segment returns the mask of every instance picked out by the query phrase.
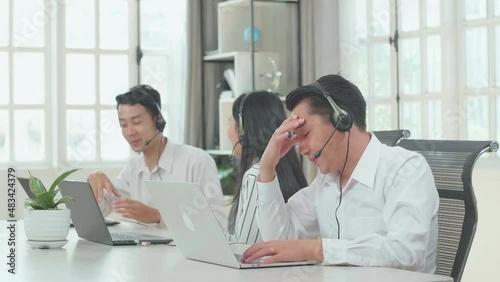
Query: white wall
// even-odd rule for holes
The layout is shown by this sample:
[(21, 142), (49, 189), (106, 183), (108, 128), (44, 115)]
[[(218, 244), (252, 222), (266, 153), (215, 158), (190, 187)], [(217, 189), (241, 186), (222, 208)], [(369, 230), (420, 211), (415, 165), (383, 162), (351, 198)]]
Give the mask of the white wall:
[(476, 233), (463, 276), (462, 282), (486, 281), (494, 278), (497, 274), (500, 261), (498, 257), (500, 253), (500, 205), (497, 204), (500, 199), (500, 159), (494, 161), (486, 159), (480, 159), (476, 164), (473, 174), (473, 185), (475, 192), (478, 208), (478, 224)]

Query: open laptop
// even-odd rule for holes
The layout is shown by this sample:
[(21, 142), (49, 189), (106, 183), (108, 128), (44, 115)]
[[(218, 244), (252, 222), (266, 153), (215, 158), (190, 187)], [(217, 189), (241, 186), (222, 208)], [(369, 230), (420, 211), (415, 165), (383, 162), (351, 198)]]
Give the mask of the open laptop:
[[(35, 196), (31, 190), (29, 186), (29, 178), (17, 177), (20, 183), (27, 195), (29, 199), (35, 198)], [(120, 221), (105, 219), (105, 222), (107, 226), (112, 226), (120, 223)], [(74, 226), (72, 222), (70, 225), (72, 227)]]
[(184, 257), (190, 259), (237, 268), (245, 268), (268, 267), (300, 265), (315, 264), (315, 261), (288, 262), (268, 264), (260, 264), (259, 260), (251, 263), (243, 263), (239, 261), (240, 254), (235, 253), (227, 240), (200, 187), (196, 183), (144, 181), (155, 202), (156, 207), (158, 207), (161, 215), (171, 233), (175, 243)]
[(75, 228), (79, 237), (92, 241), (109, 245), (134, 245), (140, 242), (148, 242), (154, 244), (169, 244), (173, 239), (153, 235), (129, 232), (110, 233), (107, 227), (91, 188), (89, 182), (71, 181), (62, 181), (59, 185), (62, 196), (69, 196), (74, 198), (74, 200), (65, 204), (71, 211), (71, 217)]

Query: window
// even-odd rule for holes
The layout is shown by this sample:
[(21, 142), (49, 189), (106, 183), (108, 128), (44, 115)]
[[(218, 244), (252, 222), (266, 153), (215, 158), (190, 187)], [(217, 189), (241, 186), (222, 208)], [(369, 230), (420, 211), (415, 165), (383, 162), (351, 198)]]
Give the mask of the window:
[(464, 0), (458, 1), (424, 0), (420, 1), (408, 0), (356, 0), (339, 2), (339, 10), (345, 11), (339, 15), (341, 66), (343, 74), (360, 87), (366, 99), (368, 112), (367, 120), (370, 130), (384, 130), (398, 128), (409, 128), (413, 138), (449, 139), (496, 139), (500, 136), (498, 116), (500, 95), (500, 24), (500, 0)]
[(111, 0), (104, 1), (68, 1), (60, 11), (60, 21), (64, 23), (60, 37), (58, 57), (60, 64), (59, 73), (64, 74), (60, 78), (59, 91), (64, 100), (58, 102), (61, 107), (61, 115), (66, 116), (58, 124), (59, 128), (64, 128), (65, 136), (59, 136), (60, 140), (66, 140), (66, 150), (62, 151), (62, 160), (70, 163), (122, 161), (128, 158), (127, 150), (128, 146), (121, 134), (116, 115), (116, 104), (114, 97), (119, 93), (123, 93), (133, 84), (137, 83), (137, 69), (134, 65), (135, 50), (137, 43), (131, 35), (137, 33), (137, 26), (133, 11), (137, 9), (135, 1)]
[(499, 109), (496, 105), (496, 101), (500, 98), (500, 19), (498, 14), (500, 1), (496, 0), (483, 0), (479, 1), (463, 0), (460, 19), (462, 19), (461, 32), (463, 35), (463, 54), (460, 54), (466, 59), (462, 70), (465, 76), (464, 83), (460, 88), (465, 102), (467, 113), (467, 117), (465, 125), (465, 134), (467, 139), (488, 139), (492, 138), (496, 139), (498, 135), (498, 123), (495, 125)]
[(48, 137), (52, 135), (52, 129), (46, 124), (50, 110), (50, 100), (49, 96), (51, 75), (49, 69), (49, 44), (52, 35), (49, 28), (45, 23), (49, 20), (44, 10), (44, 4), (42, 0), (11, 1), (5, 0), (0, 0), (1, 25), (0, 30), (0, 90), (2, 94), (0, 100), (0, 162), (6, 162), (14, 159), (18, 161), (31, 164), (42, 163), (48, 163), (50, 156), (49, 152), (50, 148)]
[(62, 165), (108, 166), (123, 163), (130, 155), (129, 147), (122, 136), (117, 117), (115, 97), (137, 83), (150, 84), (160, 92), (162, 99), (162, 111), (168, 123), (164, 134), (176, 142), (183, 142), (183, 122), (185, 93), (186, 1), (134, 0), (93, 0), (71, 1), (31, 0), (20, 1), (0, 0), (0, 104), (0, 164), (15, 165), (19, 167), (47, 167), (55, 163)]
[(165, 94), (162, 98), (167, 97), (166, 101), (162, 100), (163, 104), (162, 111), (167, 123), (165, 130), (166, 135), (172, 140), (179, 143), (183, 143), (184, 139), (184, 112), (178, 109), (185, 109), (185, 95), (180, 95), (180, 93), (186, 93), (186, 85), (187, 75), (185, 70), (187, 66), (186, 41), (186, 10), (187, 6), (186, 1), (171, 0), (167, 1), (163, 0), (141, 0), (140, 35), (140, 42), (141, 50), (143, 55), (140, 68), (140, 80), (144, 83), (149, 84), (155, 88), (161, 93)]

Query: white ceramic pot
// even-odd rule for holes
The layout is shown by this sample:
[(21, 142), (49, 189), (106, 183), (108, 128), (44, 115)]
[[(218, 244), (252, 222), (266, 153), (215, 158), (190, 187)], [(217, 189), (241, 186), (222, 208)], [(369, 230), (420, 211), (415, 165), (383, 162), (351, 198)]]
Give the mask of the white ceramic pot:
[(46, 210), (35, 210), (27, 207), (24, 214), (24, 228), (28, 240), (37, 241), (59, 241), (66, 240), (70, 226), (70, 219), (71, 211), (68, 209)]

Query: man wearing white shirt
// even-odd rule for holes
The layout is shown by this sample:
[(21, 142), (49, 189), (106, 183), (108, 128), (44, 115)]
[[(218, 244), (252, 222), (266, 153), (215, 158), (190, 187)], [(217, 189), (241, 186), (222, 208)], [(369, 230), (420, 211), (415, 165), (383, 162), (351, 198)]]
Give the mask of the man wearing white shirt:
[(226, 229), (227, 222), (222, 193), (215, 163), (211, 156), (201, 149), (186, 145), (176, 144), (162, 134), (166, 124), (160, 109), (161, 102), (159, 92), (147, 85), (140, 85), (132, 88), (127, 92), (116, 97), (118, 116), (123, 135), (134, 151), (140, 154), (129, 161), (116, 179), (110, 180), (103, 172), (97, 172), (89, 176), (88, 180), (104, 216), (114, 211), (125, 217), (145, 223), (162, 223), (160, 213), (154, 205), (151, 196), (144, 184), (144, 180), (192, 182), (197, 183), (202, 189), (205, 196), (224, 230)]
[[(366, 130), (366, 104), (362, 95), (357, 87), (339, 75), (327, 75), (312, 84), (300, 87), (289, 94), (286, 100), (287, 107), (293, 114), (275, 131), (260, 162), (260, 171), (257, 184), (259, 225), (264, 242), (255, 244), (244, 253), (241, 260), (249, 262), (264, 256), (270, 256), (261, 262), (316, 260), (328, 265), (384, 266), (429, 273), (434, 273), (436, 269), (437, 235), (437, 215), (439, 199), (430, 167), (421, 155), (398, 147), (389, 147), (380, 143), (376, 136)], [(296, 144), (300, 142), (300, 153), (316, 165), (320, 172), (311, 184), (298, 192), (285, 204), (279, 190), (279, 180), (275, 176), (275, 166), (281, 156)]]

